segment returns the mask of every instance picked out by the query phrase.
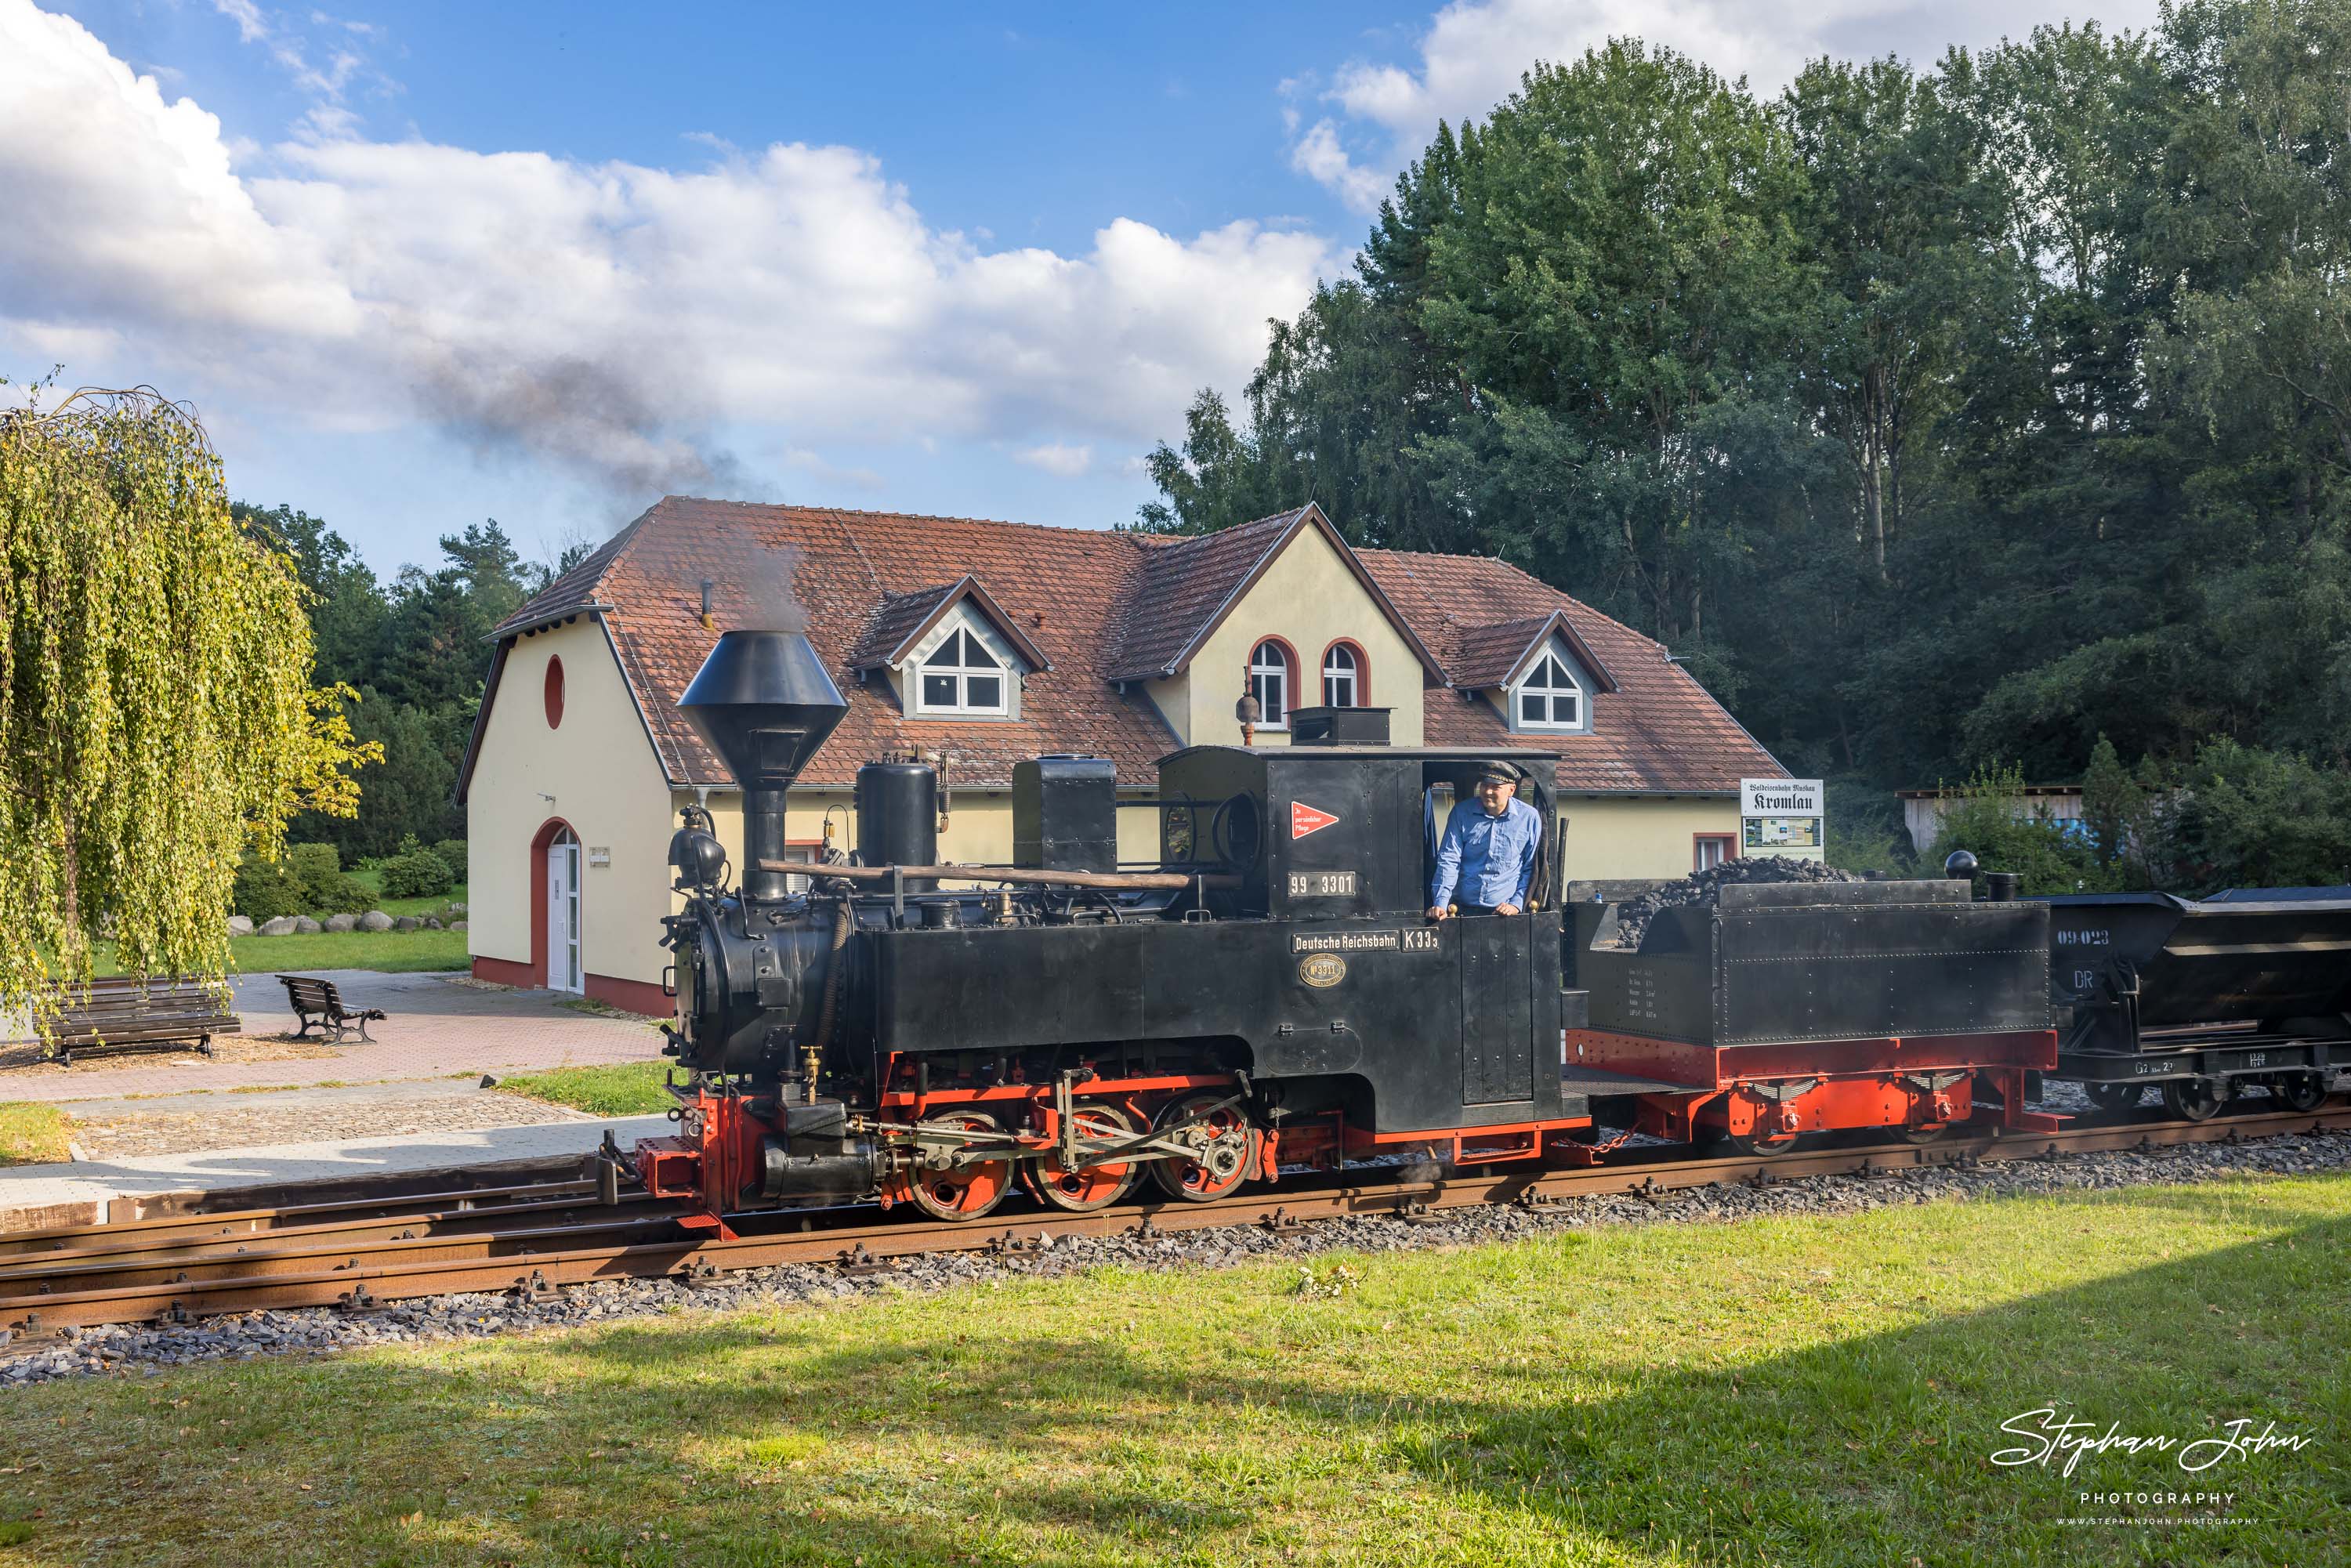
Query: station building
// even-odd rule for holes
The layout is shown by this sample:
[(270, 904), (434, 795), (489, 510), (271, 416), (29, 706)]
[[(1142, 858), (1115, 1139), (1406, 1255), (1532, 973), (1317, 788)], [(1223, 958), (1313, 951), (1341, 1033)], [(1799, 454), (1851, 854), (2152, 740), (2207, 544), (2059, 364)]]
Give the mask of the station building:
[[(674, 907), (665, 854), (680, 806), (704, 799), (739, 862), (740, 818), (734, 781), (674, 707), (721, 631), (789, 623), (806, 631), (849, 703), (848, 715), (789, 795), (788, 831), (795, 859), (856, 843), (852, 787), (857, 766), (887, 754), (934, 753), (947, 789), (943, 862), (1006, 864), (1012, 856), (1010, 769), (1020, 758), (1060, 752), (1108, 757), (1124, 798), (1155, 793), (1157, 758), (1187, 745), (1242, 743), (1238, 699), (1258, 698), (1251, 745), (1288, 745), (1290, 712), (1310, 706), (1386, 707), (1394, 745), (1539, 747), (1559, 752), (1560, 842), (1573, 880), (1678, 876), (1737, 852), (1741, 777), (1779, 777), (1779, 764), (1656, 643), (1496, 559), (1352, 549), (1314, 505), (1207, 536), (1182, 538), (671, 497), (658, 503), (496, 630), (483, 701), (457, 782), (468, 820), (471, 957), (479, 978), (575, 991), (642, 1012), (666, 1013), (658, 920)], [(1155, 813), (1121, 811), (1121, 861), (1156, 860)]]

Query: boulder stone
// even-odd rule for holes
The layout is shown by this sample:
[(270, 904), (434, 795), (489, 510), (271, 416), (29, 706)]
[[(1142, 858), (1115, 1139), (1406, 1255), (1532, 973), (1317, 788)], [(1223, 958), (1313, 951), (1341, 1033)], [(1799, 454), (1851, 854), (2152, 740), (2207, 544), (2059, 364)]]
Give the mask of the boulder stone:
[(450, 913), (459, 915), (465, 915), (468, 912), (467, 903), (462, 901), (454, 901), (447, 905)]
[(312, 935), (320, 933), (324, 928), (319, 921), (308, 915), (296, 916), (294, 926), (295, 934)]
[(413, 931), (420, 928), (421, 923), (417, 916), (410, 915), (402, 915), (395, 919), (392, 924), (394, 928), (401, 931)]
[(379, 910), (371, 910), (360, 915), (357, 922), (359, 928), (369, 931), (385, 931), (393, 928), (392, 917)]
[(324, 924), (326, 931), (342, 933), (352, 931), (357, 925), (359, 917), (350, 913), (338, 913), (329, 917)]
[(248, 936), (255, 934), (256, 926), (251, 918), (243, 915), (230, 915), (227, 919), (226, 925), (228, 935), (233, 937)]
[(444, 924), (439, 918), (432, 916), (425, 916), (423, 920), (423, 928), (434, 930), (440, 930), (444, 928)]
[(468, 929), (468, 921), (460, 919), (451, 923), (449, 929), (456, 931), (465, 931)]
[(263, 923), (257, 929), (257, 935), (274, 936), (292, 934), (296, 929), (296, 922), (292, 916), (280, 915)]

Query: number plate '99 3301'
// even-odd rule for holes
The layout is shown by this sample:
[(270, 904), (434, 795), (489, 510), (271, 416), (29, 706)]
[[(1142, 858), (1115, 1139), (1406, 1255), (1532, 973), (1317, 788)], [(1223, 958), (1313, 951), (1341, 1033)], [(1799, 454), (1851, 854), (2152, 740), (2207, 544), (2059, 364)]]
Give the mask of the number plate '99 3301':
[(1358, 892), (1358, 873), (1353, 871), (1336, 872), (1292, 873), (1288, 874), (1288, 894), (1291, 898), (1312, 897), (1353, 897)]

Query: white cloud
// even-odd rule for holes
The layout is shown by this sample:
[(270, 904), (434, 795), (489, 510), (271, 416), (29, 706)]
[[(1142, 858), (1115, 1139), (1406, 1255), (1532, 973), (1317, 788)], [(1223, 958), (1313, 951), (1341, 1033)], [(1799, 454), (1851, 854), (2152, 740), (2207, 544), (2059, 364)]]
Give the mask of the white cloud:
[[(2156, 20), (2157, 0), (2076, 0), (2058, 13), (2038, 0), (1975, 0), (1962, 6), (1924, 6), (1909, 0), (1456, 0), (1437, 13), (1406, 62), (1353, 59), (1337, 68), (1322, 97), (1354, 124), (1319, 121), (1292, 146), (1291, 164), (1357, 207), (1367, 184), (1377, 191), (1426, 143), (1438, 120), (1481, 117), (1512, 91), (1537, 61), (1565, 64), (1614, 37), (1635, 37), (1698, 58), (1729, 79), (1745, 76), (1758, 92), (1777, 92), (1810, 60), (1824, 54), (1850, 59), (1893, 53), (1928, 68), (1953, 44), (1982, 47), (2063, 16), (2095, 17), (2106, 26), (2145, 27)], [(1351, 157), (1342, 147), (1343, 138), (1377, 150)], [(1310, 77), (1284, 81), (1285, 97)]]
[(1042, 444), (1014, 453), (1015, 460), (1061, 477), (1077, 477), (1088, 473), (1092, 464), (1092, 446), (1054, 443)]
[(1359, 211), (1375, 210), (1388, 183), (1375, 172), (1355, 165), (1341, 144), (1333, 120), (1325, 119), (1319, 121), (1291, 147), (1290, 166), (1328, 187), (1351, 207)]
[(1157, 438), (1200, 384), (1237, 384), (1262, 353), (1268, 317), (1293, 314), (1341, 255), (1324, 237), (1240, 221), (1185, 238), (1123, 217), (1107, 224), (1081, 256), (1035, 248), (990, 250), (930, 226), (872, 158), (852, 148), (779, 144), (686, 172), (356, 137), (354, 120), (313, 115), (306, 140), (233, 152), (214, 116), (133, 73), (76, 21), (0, 0), (0, 353), (105, 332), (159, 385), (232, 391), (249, 406), (340, 429), (381, 428), (423, 419), (486, 450), (530, 453), (635, 491), (726, 476), (705, 433), (716, 425), (788, 429), (798, 451), (852, 434), (863, 444), (904, 439)]
[(269, 29), (255, 0), (214, 0), (215, 11), (237, 23), (242, 41), (249, 43), (259, 41), (268, 37)]

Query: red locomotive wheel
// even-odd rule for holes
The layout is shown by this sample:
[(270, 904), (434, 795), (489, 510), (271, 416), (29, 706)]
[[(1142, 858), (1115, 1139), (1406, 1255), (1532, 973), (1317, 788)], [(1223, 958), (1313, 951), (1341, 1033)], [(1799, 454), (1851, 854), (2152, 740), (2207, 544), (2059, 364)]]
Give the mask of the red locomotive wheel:
[[(1022, 1182), (1041, 1203), (1067, 1212), (1090, 1212), (1110, 1206), (1126, 1196), (1141, 1175), (1136, 1163), (1131, 1160), (1113, 1164), (1080, 1166), (1077, 1170), (1063, 1170), (1052, 1156), (1024, 1163), (1021, 1172)], [(1072, 1113), (1081, 1136), (1092, 1138), (1119, 1138), (1132, 1135), (1135, 1129), (1134, 1120), (1120, 1110), (1105, 1103), (1077, 1106)]]
[[(1214, 1137), (1193, 1160), (1167, 1159), (1151, 1162), (1151, 1175), (1156, 1185), (1172, 1198), (1206, 1202), (1232, 1193), (1256, 1171), (1260, 1154), (1259, 1136), (1238, 1105), (1228, 1105), (1209, 1116), (1205, 1124)], [(1229, 1096), (1215, 1092), (1205, 1092), (1168, 1103), (1154, 1119), (1154, 1126), (1164, 1130), (1187, 1121)]]
[[(950, 1221), (976, 1220), (992, 1211), (1011, 1189), (1013, 1179), (1012, 1161), (1007, 1159), (964, 1164), (943, 1171), (918, 1167), (906, 1175), (910, 1197), (923, 1211), (937, 1219)], [(967, 1112), (933, 1118), (934, 1122), (977, 1131), (997, 1131), (999, 1124), (984, 1113)]]

